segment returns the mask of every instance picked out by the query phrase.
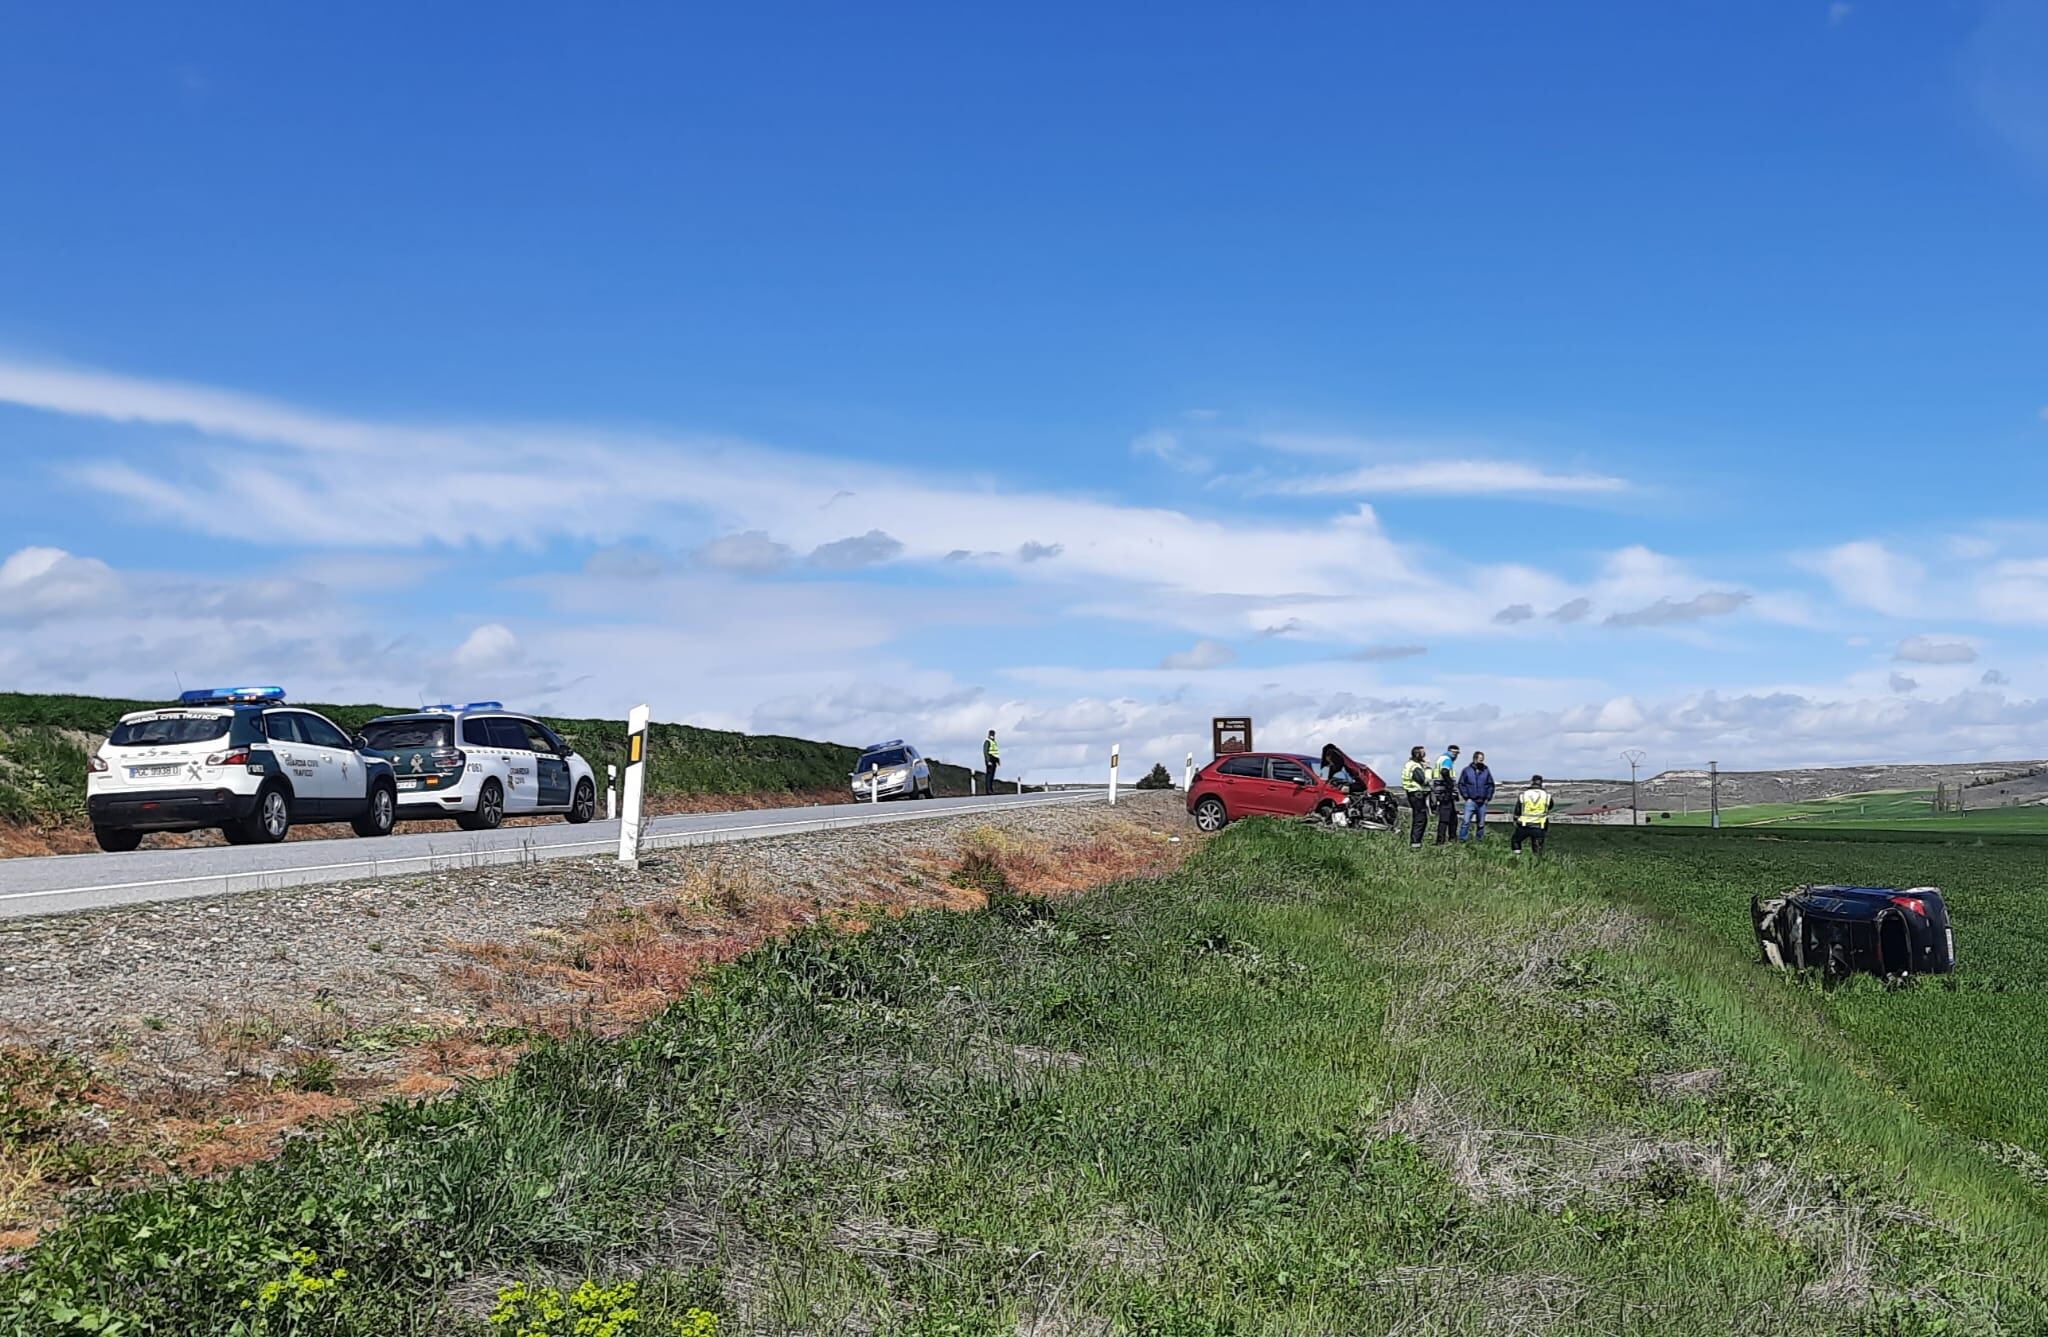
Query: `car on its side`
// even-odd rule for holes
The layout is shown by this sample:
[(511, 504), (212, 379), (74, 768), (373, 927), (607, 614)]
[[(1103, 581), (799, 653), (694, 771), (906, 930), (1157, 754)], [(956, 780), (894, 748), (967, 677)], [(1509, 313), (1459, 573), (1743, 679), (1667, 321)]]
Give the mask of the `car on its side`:
[(850, 792), (857, 802), (894, 798), (934, 798), (929, 761), (918, 749), (900, 738), (872, 745), (861, 752), (849, 775)]
[(1775, 897), (1752, 897), (1752, 924), (1764, 961), (1784, 969), (1817, 968), (1831, 978), (1864, 971), (1889, 978), (1953, 972), (1955, 961), (1953, 933), (1947, 906), (1939, 889), (1928, 885), (1904, 888), (1835, 884), (1812, 884), (1795, 887)]
[(281, 842), (296, 822), (347, 821), (360, 836), (388, 836), (397, 815), (396, 779), (387, 760), (367, 752), (333, 721), (315, 711), (286, 704), (283, 690), (276, 687), (187, 690), (175, 706), (124, 714), (90, 760), (87, 778), (87, 811), (99, 846), (108, 852), (134, 850), (146, 833), (218, 828), (231, 844)]
[(1260, 815), (1328, 818), (1347, 804), (1349, 790), (1327, 782), (1317, 774), (1318, 758), (1292, 753), (1236, 752), (1216, 758), (1197, 773), (1187, 795), (1187, 809), (1201, 830), (1214, 833), (1237, 818)]
[(479, 701), (462, 705), (442, 704), (370, 720), (361, 731), (367, 747), (390, 762), (396, 778), (401, 820), (451, 819), (468, 831), (496, 829), (507, 816), (562, 815), (574, 825), (591, 821), (596, 811), (594, 769), (546, 724), (533, 716), (506, 710), (499, 701)]

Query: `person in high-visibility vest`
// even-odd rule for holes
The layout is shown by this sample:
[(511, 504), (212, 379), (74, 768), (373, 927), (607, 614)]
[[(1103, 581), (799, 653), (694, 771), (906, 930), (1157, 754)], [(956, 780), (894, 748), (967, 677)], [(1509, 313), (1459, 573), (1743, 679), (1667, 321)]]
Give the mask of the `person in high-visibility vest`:
[(995, 729), (990, 729), (983, 744), (985, 775), (984, 792), (992, 794), (994, 790), (996, 775), (999, 766), (1000, 752)]
[(1401, 776), (1402, 788), (1411, 810), (1411, 848), (1421, 848), (1427, 832), (1431, 787), (1423, 745), (1416, 745), (1411, 750)]
[(1526, 838), (1536, 855), (1541, 855), (1544, 849), (1553, 802), (1552, 796), (1543, 788), (1543, 777), (1536, 774), (1518, 798), (1514, 808), (1514, 826), (1511, 842), (1511, 853), (1519, 855)]

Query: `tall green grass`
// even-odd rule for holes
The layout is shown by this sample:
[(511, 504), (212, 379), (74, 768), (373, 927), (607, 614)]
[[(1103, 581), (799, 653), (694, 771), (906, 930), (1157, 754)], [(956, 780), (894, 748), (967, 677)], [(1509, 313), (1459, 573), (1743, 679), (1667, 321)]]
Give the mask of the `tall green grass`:
[[(2013, 1026), (2030, 1024), (2043, 979), (2031, 929), (1994, 913), (2035, 870), (2038, 854), (1983, 851), (1953, 883), (1969, 956), (1957, 988), (1835, 989), (1760, 969), (1746, 937), (1746, 895), (1839, 856), (1888, 863), (1897, 852), (1733, 846), (1720, 866), (1708, 841), (1562, 833), (1549, 861), (1513, 860), (1499, 847), (1412, 850), (1376, 836), (1249, 821), (1208, 845), (1179, 873), (1048, 905), (995, 889), (988, 910), (887, 920), (859, 937), (820, 931), (752, 953), (631, 1038), (542, 1046), (510, 1075), (429, 1105), (391, 1105), (226, 1178), (112, 1199), (51, 1236), (0, 1282), (0, 1329), (65, 1332), (59, 1309), (149, 1332), (463, 1333), (501, 1283), (646, 1276), (650, 1315), (714, 1307), (735, 1332), (1278, 1334), (1335, 1333), (2025, 1333), (2048, 1326), (2048, 1199), (2017, 1152), (2041, 1150), (2028, 1102), (2029, 1054), (1973, 1056), (1970, 1094), (1944, 1106), (1920, 1083), (1961, 998), (2005, 999)], [(302, 1314), (271, 1315), (256, 1298), (305, 1252), (348, 1276)]]

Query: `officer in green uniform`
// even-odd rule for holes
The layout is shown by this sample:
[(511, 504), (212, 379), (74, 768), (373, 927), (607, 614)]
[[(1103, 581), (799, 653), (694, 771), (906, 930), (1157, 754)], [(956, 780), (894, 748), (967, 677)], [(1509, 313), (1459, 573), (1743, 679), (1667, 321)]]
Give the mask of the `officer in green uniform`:
[(985, 776), (984, 792), (993, 794), (1000, 757), (999, 746), (995, 730), (990, 729), (983, 745)]
[(1403, 791), (1411, 810), (1411, 847), (1419, 848), (1423, 845), (1428, 824), (1431, 786), (1423, 746), (1417, 745), (1412, 748), (1407, 761), (1404, 765), (1401, 779)]
[(1535, 854), (1541, 855), (1544, 849), (1553, 801), (1551, 796), (1543, 788), (1543, 777), (1536, 774), (1517, 800), (1514, 810), (1514, 826), (1511, 842), (1511, 853), (1520, 855), (1525, 839), (1530, 843)]

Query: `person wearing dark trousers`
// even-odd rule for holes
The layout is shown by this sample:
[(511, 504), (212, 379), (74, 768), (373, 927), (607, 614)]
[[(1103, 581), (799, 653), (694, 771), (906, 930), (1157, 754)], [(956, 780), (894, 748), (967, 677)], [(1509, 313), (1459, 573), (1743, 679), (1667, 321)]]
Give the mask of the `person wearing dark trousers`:
[(1484, 752), (1475, 752), (1472, 762), (1461, 772), (1458, 782), (1458, 792), (1463, 801), (1463, 812), (1458, 831), (1458, 838), (1461, 842), (1471, 839), (1484, 840), (1487, 805), (1495, 795), (1495, 779), (1486, 764)]
[(1423, 845), (1427, 830), (1431, 786), (1428, 777), (1424, 746), (1418, 745), (1413, 747), (1402, 771), (1402, 789), (1411, 810), (1411, 848), (1419, 848)]
[(982, 746), (985, 775), (984, 792), (991, 795), (995, 792), (996, 777), (1000, 759), (999, 746), (995, 729), (990, 729)]
[(1437, 831), (1435, 841), (1438, 846), (1450, 844), (1457, 828), (1458, 802), (1453, 768), (1459, 748), (1453, 744), (1439, 760), (1432, 781), (1432, 800), (1437, 812)]
[(1531, 845), (1533, 853), (1539, 856), (1543, 855), (1553, 799), (1543, 788), (1543, 777), (1536, 775), (1517, 799), (1513, 816), (1514, 826), (1511, 842), (1511, 853), (1519, 855), (1526, 840)]

